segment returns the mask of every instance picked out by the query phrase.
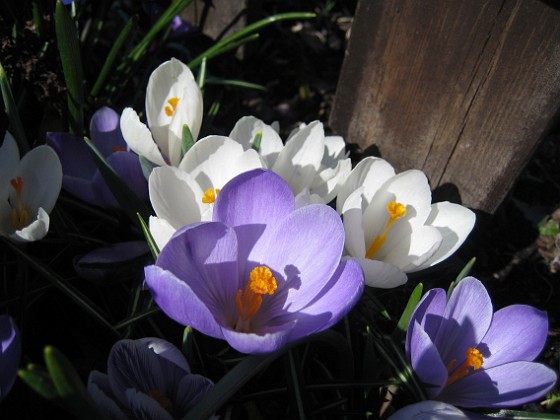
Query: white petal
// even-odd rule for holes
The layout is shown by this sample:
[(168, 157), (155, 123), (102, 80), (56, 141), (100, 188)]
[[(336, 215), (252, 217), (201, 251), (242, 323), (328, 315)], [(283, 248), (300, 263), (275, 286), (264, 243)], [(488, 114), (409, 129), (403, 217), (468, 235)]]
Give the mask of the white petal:
[(262, 135), (260, 146), (259, 153), (263, 158), (268, 169), (272, 168), (280, 152), (284, 147), (283, 143), (276, 130), (259, 119), (252, 116), (245, 116), (238, 121), (229, 136), (241, 144), (245, 150), (250, 149), (258, 131), (261, 131)]
[(213, 135), (199, 140), (187, 153), (184, 157), (179, 166), (180, 169), (190, 174), (200, 186), (203, 192), (209, 188), (220, 189), (230, 180), (234, 177), (244, 172), (258, 168), (262, 168), (262, 162), (257, 152), (251, 149), (244, 151), (242, 146), (235, 141), (227, 137)]
[(364, 258), (366, 252), (366, 248), (364, 238), (364, 232), (362, 226), (362, 189), (360, 188), (351, 194), (346, 201), (343, 210), (343, 223), (345, 231), (345, 249), (350, 256), (357, 258)]
[(30, 242), (34, 241), (39, 240), (45, 237), (48, 231), (49, 227), (49, 217), (47, 213), (40, 207), (37, 212), (37, 219), (35, 220), (26, 227), (20, 230), (17, 230), (9, 236), (16, 241), (26, 242)]
[(381, 261), (359, 258), (358, 260), (364, 270), (365, 281), (368, 286), (380, 288), (393, 288), (406, 283), (407, 277), (405, 273), (395, 265)]
[(306, 188), (295, 196), (295, 209), (311, 204), (324, 204), (324, 200), (319, 196), (315, 194), (311, 194), (307, 188)]
[(153, 138), (151, 132), (146, 125), (141, 122), (136, 112), (131, 108), (125, 108), (121, 114), (120, 123), (120, 127), (124, 138), (131, 150), (158, 165), (163, 166), (167, 165)]
[(316, 121), (310, 124), (303, 129), (299, 131), (287, 142), (285, 147), (279, 155), (273, 167), (273, 171), (279, 174), (290, 186), (295, 194), (299, 193), (306, 187), (310, 187), (320, 167), (324, 151), (324, 132), (322, 124)]
[(12, 188), (10, 182), (13, 177), (19, 162), (20, 158), (18, 147), (16, 142), (12, 135), (6, 130), (2, 146), (0, 148), (0, 199), (4, 199), (8, 197), (9, 193)]
[(344, 182), (351, 172), (351, 159), (343, 159), (345, 160), (340, 160), (335, 168), (327, 168), (318, 173), (315, 178), (311, 187), (311, 192), (323, 198), (323, 203), (328, 203), (336, 197), (338, 190), (338, 186)]
[(390, 248), (387, 248), (386, 255), (381, 254), (382, 248), (379, 252), (379, 259), (397, 266), (405, 272), (411, 272), (418, 271), (424, 262), (434, 254), (442, 242), (442, 237), (438, 229), (430, 226), (423, 226), (411, 232), (413, 233)]
[(387, 180), (395, 175), (393, 167), (386, 161), (382, 159), (374, 157), (367, 157), (360, 161), (338, 188), (337, 199), (337, 210), (340, 214), (345, 201), (358, 187), (364, 187), (364, 197), (366, 204), (370, 203), (373, 196)]
[(162, 250), (176, 230), (165, 220), (154, 216), (150, 216), (149, 221), (149, 228), (150, 232), (156, 243), (160, 251)]
[(345, 143), (344, 139), (340, 136), (325, 136), (325, 151), (322, 162), (322, 166), (327, 167), (333, 168), (337, 165), (339, 160), (343, 159), (345, 154)]
[(440, 202), (432, 205), (432, 210), (425, 224), (436, 227), (441, 233), (443, 240), (440, 246), (434, 255), (422, 265), (422, 268), (430, 267), (446, 259), (450, 256), (460, 247), (474, 227), (476, 217), (474, 212), (463, 206), (447, 202)]
[[(50, 146), (42, 145), (33, 149), (24, 156), (17, 168), (14, 176), (21, 176), (23, 181), (22, 196), (22, 203), (24, 207), (30, 215), (35, 214), (41, 206), (48, 214), (53, 208), (59, 195), (62, 183), (62, 168), (58, 156)], [(10, 193), (10, 201), (12, 204), (16, 203), (16, 194), (14, 189)]]
[(160, 167), (153, 170), (149, 178), (149, 190), (150, 200), (155, 211), (158, 217), (166, 220), (173, 228), (177, 229), (185, 225), (201, 220), (201, 213), (206, 205), (201, 202), (203, 192), (198, 185), (189, 174), (173, 167)]

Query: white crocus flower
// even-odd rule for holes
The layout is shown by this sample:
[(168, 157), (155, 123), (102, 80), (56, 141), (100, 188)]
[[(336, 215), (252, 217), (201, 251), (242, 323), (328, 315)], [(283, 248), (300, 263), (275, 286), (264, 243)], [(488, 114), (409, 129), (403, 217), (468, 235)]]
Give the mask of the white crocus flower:
[(431, 204), (431, 191), (426, 176), (420, 170), (411, 170), (396, 174), (392, 166), (381, 158), (367, 157), (359, 163), (339, 189), (337, 201), (337, 210), (343, 215), (346, 239), (345, 244), (346, 250), (349, 255), (358, 259), (363, 267), (367, 284), (374, 287), (391, 288), (405, 283), (407, 279), (406, 273), (415, 272), (432, 266), (451, 256), (464, 241), (474, 226), (475, 216), (473, 212), (463, 206), (447, 202)]
[(178, 168), (168, 166), (156, 168), (152, 171), (149, 180), (149, 187), (150, 199), (157, 216), (150, 218), (150, 230), (159, 248), (163, 247), (175, 231), (185, 225), (196, 222), (212, 220), (213, 204), (219, 192), (228, 181), (240, 174), (250, 170), (263, 167), (263, 163), (257, 152), (251, 149), (246, 150), (237, 142), (227, 137), (214, 135), (201, 139), (192, 146), (183, 158)]
[(191, 132), (193, 139), (196, 140), (201, 126), (203, 111), (203, 101), (201, 92), (190, 69), (178, 59), (171, 59), (154, 70), (150, 77), (147, 88), (145, 106), (148, 126), (141, 122), (136, 112), (131, 108), (125, 108), (121, 115), (120, 126), (124, 139), (133, 151), (154, 163), (161, 166), (169, 165), (178, 166), (181, 160), (183, 126), (187, 125)]
[(276, 130), (255, 117), (247, 116), (239, 119), (229, 136), (237, 141), (247, 150), (251, 148), (258, 132), (262, 134), (259, 150), (267, 169), (274, 171), (282, 177), (290, 186), (295, 195), (303, 195), (308, 197), (311, 202), (320, 202), (327, 203), (334, 199), (337, 193), (337, 188), (351, 172), (351, 160), (345, 157), (345, 146), (344, 141), (341, 137), (331, 136), (325, 136), (322, 123), (318, 121), (305, 125), (293, 131), (284, 145)]
[(0, 149), (0, 235), (19, 241), (26, 242), (40, 240), (47, 234), (49, 226), (49, 213), (53, 208), (60, 192), (62, 181), (62, 168), (58, 156), (49, 146), (38, 146), (26, 154), (21, 161), (18, 148), (14, 138), (10, 133), (6, 132), (3, 143)]

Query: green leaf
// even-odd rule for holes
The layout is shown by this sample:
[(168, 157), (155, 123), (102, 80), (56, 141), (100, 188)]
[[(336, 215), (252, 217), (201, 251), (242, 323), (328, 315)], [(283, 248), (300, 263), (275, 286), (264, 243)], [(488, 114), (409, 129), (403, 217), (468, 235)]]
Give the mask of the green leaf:
[(148, 217), (152, 213), (145, 203), (137, 197), (135, 193), (126, 185), (115, 171), (109, 164), (92, 142), (87, 138), (83, 138), (90, 149), (94, 160), (109, 188), (120, 205), (130, 219), (134, 224), (138, 223), (137, 214), (138, 212), (145, 221)]
[(69, 128), (72, 133), (80, 136), (83, 132), (84, 82), (78, 35), (75, 22), (70, 15), (69, 9), (63, 5), (61, 1), (57, 0), (55, 14), (55, 26), (57, 43), (62, 65), (67, 91), (69, 118)]
[(193, 348), (193, 339), (194, 341), (193, 331), (192, 327), (188, 326), (184, 328), (182, 343), (182, 352), (186, 359), (190, 361), (194, 359)]
[(409, 320), (412, 313), (416, 307), (422, 296), (423, 288), (423, 284), (419, 283), (413, 290), (406, 306), (399, 320), (396, 328), (392, 335), (393, 339), (397, 342), (399, 342), (403, 339), (408, 327)]
[(137, 216), (139, 220), (140, 225), (146, 239), (146, 240), (151, 252), (154, 259), (157, 260), (158, 257), (160, 252), (159, 248), (154, 239), (145, 221), (139, 213), (137, 213)]
[(258, 34), (253, 34), (239, 40), (223, 45), (219, 48), (210, 47), (206, 52), (196, 58), (188, 64), (189, 68), (193, 69), (200, 65), (203, 59), (204, 60), (210, 59), (230, 51), (235, 50), (241, 46), (253, 41), (255, 41), (261, 36)]
[(486, 416), (494, 418), (519, 419), (534, 420), (540, 419), (547, 420), (560, 420), (560, 414), (542, 413), (534, 412), (520, 411), (507, 409), (503, 409), (496, 412), (490, 412), (484, 413)]
[(96, 81), (90, 93), (90, 95), (94, 97), (98, 95), (111, 69), (113, 68), (115, 61), (121, 50), (130, 37), (132, 31), (136, 26), (138, 22), (138, 16), (134, 15), (127, 23), (119, 35), (112, 47), (98, 76)]
[(199, 71), (197, 77), (197, 84), (198, 84), (201, 91), (204, 87), (206, 79), (206, 69), (207, 57), (203, 57)]
[(0, 90), (1, 88), (5, 112), (8, 116), (10, 124), (10, 131), (17, 143), (21, 155), (23, 155), (29, 151), (29, 146), (16, 104), (15, 103), (9, 80), (1, 64), (0, 65)]
[(267, 88), (265, 86), (240, 80), (230, 79), (224, 79), (212, 77), (206, 79), (206, 84), (219, 85), (234, 86), (243, 88), (256, 90), (263, 91), (267, 91)]
[(52, 381), (64, 407), (73, 414), (84, 419), (93, 419), (105, 418), (99, 412), (89, 396), (81, 379), (70, 362), (62, 353), (52, 346), (47, 346), (44, 350), (45, 361)]
[(187, 153), (194, 144), (195, 143), (191, 132), (187, 124), (183, 124), (182, 137), (182, 141), (181, 158)]
[(473, 257), (465, 266), (461, 271), (454, 281), (452, 282), (451, 283), (448, 289), (447, 296), (448, 300), (451, 295), (454, 289), (458, 284), (461, 280), (468, 276), (470, 272), (476, 261), (476, 257)]
[(48, 400), (54, 400), (59, 397), (53, 382), (45, 368), (31, 364), (25, 369), (21, 369), (18, 371), (18, 375), (26, 384), (43, 397)]
[(160, 31), (166, 28), (167, 24), (177, 15), (185, 9), (193, 0), (176, 0), (167, 8), (145, 36), (128, 55), (126, 60), (118, 68), (119, 71), (124, 69), (129, 65), (131, 61), (134, 62), (138, 61), (144, 54), (150, 44)]
[(255, 137), (251, 145), (251, 148), (257, 152), (261, 151), (260, 150), (262, 137), (262, 130), (259, 130), (255, 135)]
[(243, 43), (247, 42), (254, 33), (267, 26), (273, 23), (285, 20), (302, 19), (308, 19), (317, 17), (314, 13), (293, 12), (274, 15), (256, 22), (244, 28), (221, 40), (191, 61), (188, 66), (192, 69), (200, 65), (204, 57), (210, 58), (229, 50), (240, 45), (238, 41), (247, 38), (247, 40)]
[(310, 399), (305, 388), (304, 382), (301, 373), (301, 367), (297, 360), (297, 355), (293, 349), (289, 349), (284, 357), (285, 363), (285, 369), (287, 373), (287, 383), (288, 393), (291, 403), (291, 407), (293, 407), (297, 413), (297, 418), (301, 419), (310, 418), (310, 412), (307, 401)]

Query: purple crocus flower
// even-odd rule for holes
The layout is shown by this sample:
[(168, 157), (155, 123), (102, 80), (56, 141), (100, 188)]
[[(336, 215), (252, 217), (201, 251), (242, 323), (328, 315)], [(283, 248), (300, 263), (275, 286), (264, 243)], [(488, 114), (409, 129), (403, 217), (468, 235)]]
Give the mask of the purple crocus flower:
[(267, 353), (277, 350), (287, 343), (328, 328), (336, 323), (350, 310), (360, 297), (364, 287), (363, 273), (358, 263), (351, 259), (340, 260), (344, 244), (344, 230), (339, 216), (333, 209), (323, 204), (315, 204), (295, 209), (294, 196), (288, 184), (273, 172), (258, 169), (238, 175), (221, 189), (214, 204), (213, 222), (190, 224), (178, 230), (161, 252), (155, 264), (145, 268), (146, 282), (157, 303), (168, 316), (184, 325), (189, 325), (207, 335), (226, 340), (236, 350), (246, 353)]
[(0, 402), (9, 393), (16, 379), (21, 352), (21, 344), (18, 330), (12, 318), (7, 315), (0, 315)]
[[(63, 188), (75, 196), (91, 204), (107, 208), (120, 208), (119, 204), (111, 192), (95, 163), (88, 147), (81, 138), (69, 133), (57, 132), (49, 132), (47, 136), (47, 143), (55, 150), (59, 157), (63, 168)], [(90, 122), (90, 132), (91, 140), (125, 183), (143, 200), (148, 200), (148, 191), (147, 182), (142, 172), (138, 156), (134, 153), (130, 152), (120, 130), (120, 115), (110, 108), (102, 107), (94, 114)]]
[(499, 407), (520, 405), (544, 396), (553, 386), (557, 378), (553, 370), (541, 364), (533, 362), (544, 347), (548, 331), (548, 323), (546, 313), (528, 305), (511, 305), (493, 313), (492, 303), (486, 290), (479, 280), (469, 277), (459, 283), (447, 301), (444, 289), (432, 289), (422, 299), (411, 316), (406, 337), (406, 352), (414, 370), (425, 387), (428, 397), (463, 407)]
[(169, 342), (156, 338), (144, 338), (137, 340), (119, 340), (111, 349), (108, 361), (108, 374), (92, 371), (89, 376), (87, 390), (96, 404), (106, 416), (112, 419), (139, 419), (170, 420), (183, 417), (189, 409), (201, 401), (214, 384), (204, 376), (191, 373), (188, 363), (180, 351)]

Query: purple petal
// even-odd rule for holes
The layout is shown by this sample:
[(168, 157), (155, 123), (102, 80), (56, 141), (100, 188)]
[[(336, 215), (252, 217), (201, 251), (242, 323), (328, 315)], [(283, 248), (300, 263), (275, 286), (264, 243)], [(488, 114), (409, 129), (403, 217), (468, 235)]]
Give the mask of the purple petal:
[(102, 154), (103, 156), (107, 157), (111, 155), (115, 149), (126, 149), (127, 145), (122, 135), (120, 128), (120, 115), (112, 109), (108, 107), (102, 107), (93, 115), (90, 121), (90, 130), (91, 140)]
[(127, 405), (133, 414), (132, 418), (137, 419), (164, 420), (174, 420), (170, 413), (160, 406), (159, 402), (145, 394), (134, 389), (127, 389), (125, 394), (127, 399)]
[(9, 393), (15, 381), (19, 364), (21, 353), (21, 343), (18, 330), (12, 318), (7, 315), (0, 315), (0, 397), (0, 401)]
[(290, 337), (290, 341), (330, 328), (346, 315), (351, 310), (361, 297), (365, 285), (362, 270), (360, 264), (355, 260), (349, 259), (343, 261), (339, 264), (338, 268), (329, 281), (317, 295), (313, 301), (299, 311), (291, 314), (292, 319), (296, 319), (297, 323)]
[(250, 256), (250, 260), (254, 265), (259, 264), (266, 265), (274, 272), (280, 275), (278, 290), (273, 299), (285, 299), (284, 308), (289, 307), (290, 312), (295, 312), (308, 305), (321, 294), (338, 267), (344, 244), (344, 229), (339, 215), (331, 208), (322, 204), (315, 204), (302, 207), (296, 210), (285, 218), (282, 223), (272, 228), (267, 239), (254, 249)]
[[(233, 229), (221, 223), (208, 222), (195, 225), (190, 225), (178, 231), (165, 246), (157, 260), (156, 265), (173, 274), (177, 279), (188, 287), (214, 316), (221, 325), (233, 325), (238, 316), (235, 304), (235, 297), (240, 284), (236, 275), (238, 269), (237, 262), (237, 238)], [(156, 289), (157, 295), (164, 299), (163, 290)], [(189, 306), (189, 300), (185, 300), (181, 306)], [(167, 313), (168, 304), (161, 308)], [(173, 290), (166, 287), (167, 291), (173, 294)], [(185, 325), (195, 325), (186, 323)]]
[(294, 210), (295, 202), (293, 194), (290, 188), (279, 176), (272, 172), (258, 169), (239, 175), (226, 184), (218, 196), (214, 206), (213, 221), (219, 221), (235, 228), (238, 233), (239, 243), (239, 261), (245, 261), (253, 248), (257, 246), (259, 241), (264, 240), (265, 233), (278, 224), (289, 214)]
[(108, 376), (97, 371), (92, 371), (90, 374), (88, 379), (87, 390), (89, 394), (101, 412), (107, 416), (108, 418), (120, 420), (126, 420), (127, 417), (114, 399), (115, 398), (111, 390)]
[(181, 413), (183, 417), (189, 409), (193, 407), (200, 402), (213, 387), (213, 383), (207, 378), (203, 376), (195, 374), (189, 374), (182, 378), (177, 390), (175, 401), (176, 406)]
[(481, 419), (487, 419), (487, 417), (471, 413), (466, 413), (451, 405), (440, 401), (434, 401), (428, 400), (406, 406), (402, 408), (392, 415), (388, 420), (442, 420), (458, 420)]
[(221, 318), (221, 314), (215, 314), (209, 309), (207, 301), (202, 301), (198, 295), (194, 292), (188, 284), (178, 278), (169, 271), (164, 270), (157, 266), (153, 265), (145, 267), (145, 281), (153, 296), (155, 301), (167, 316), (174, 320), (182, 325), (189, 326), (207, 335), (217, 338), (223, 338), (220, 326), (215, 318), (216, 315)]
[[(64, 176), (74, 177), (84, 179), (91, 179), (97, 169), (86, 144), (81, 138), (68, 133), (56, 132), (50, 132), (46, 134), (47, 140), (47, 144), (53, 148), (57, 154), (61, 163)], [(74, 193), (71, 189), (70, 192)]]
[(543, 397), (555, 384), (557, 376), (553, 370), (539, 363), (520, 361), (497, 366), (487, 370), (481, 369), (446, 387), (438, 398), (452, 404), (464, 407), (508, 407), (520, 405)]
[(533, 361), (541, 352), (545, 344), (548, 333), (548, 322), (546, 313), (531, 306), (523, 305), (511, 305), (496, 312), (489, 330), (478, 348), (484, 354), (484, 368), (488, 369), (495, 366), (515, 361)]
[(290, 341), (290, 334), (294, 326), (295, 322), (291, 322), (286, 324), (273, 327), (269, 327), (267, 332), (260, 334), (240, 332), (224, 328), (223, 331), (223, 337), (233, 348), (242, 353), (255, 354), (261, 354), (270, 353), (279, 349)]
[(455, 359), (459, 366), (465, 358), (466, 351), (472, 347), (476, 347), (486, 334), (491, 324), (493, 313), (492, 303), (486, 289), (479, 280), (471, 277), (462, 280), (454, 290), (445, 310), (441, 324), (434, 342), (440, 353), (442, 359), (446, 365)]
[(436, 347), (428, 335), (415, 320), (410, 331), (410, 360), (413, 368), (422, 383), (423, 383), (429, 397), (432, 398), (438, 395), (448, 379), (448, 372), (444, 363)]
[(94, 188), (93, 179), (86, 179), (79, 177), (74, 177), (66, 175), (63, 175), (62, 184), (63, 189), (78, 198), (88, 203), (101, 206), (105, 204), (101, 202), (102, 199), (99, 195), (97, 190)]
[(413, 325), (417, 322), (433, 341), (436, 337), (447, 302), (446, 292), (442, 289), (431, 289), (420, 300), (410, 318), (405, 347), (408, 356), (410, 353), (410, 340), (411, 334), (409, 333)]
[(151, 337), (147, 337), (136, 340), (147, 348), (154, 351), (154, 353), (163, 358), (173, 363), (182, 370), (186, 373), (190, 373), (190, 368), (182, 352), (176, 347), (167, 341), (159, 338)]

